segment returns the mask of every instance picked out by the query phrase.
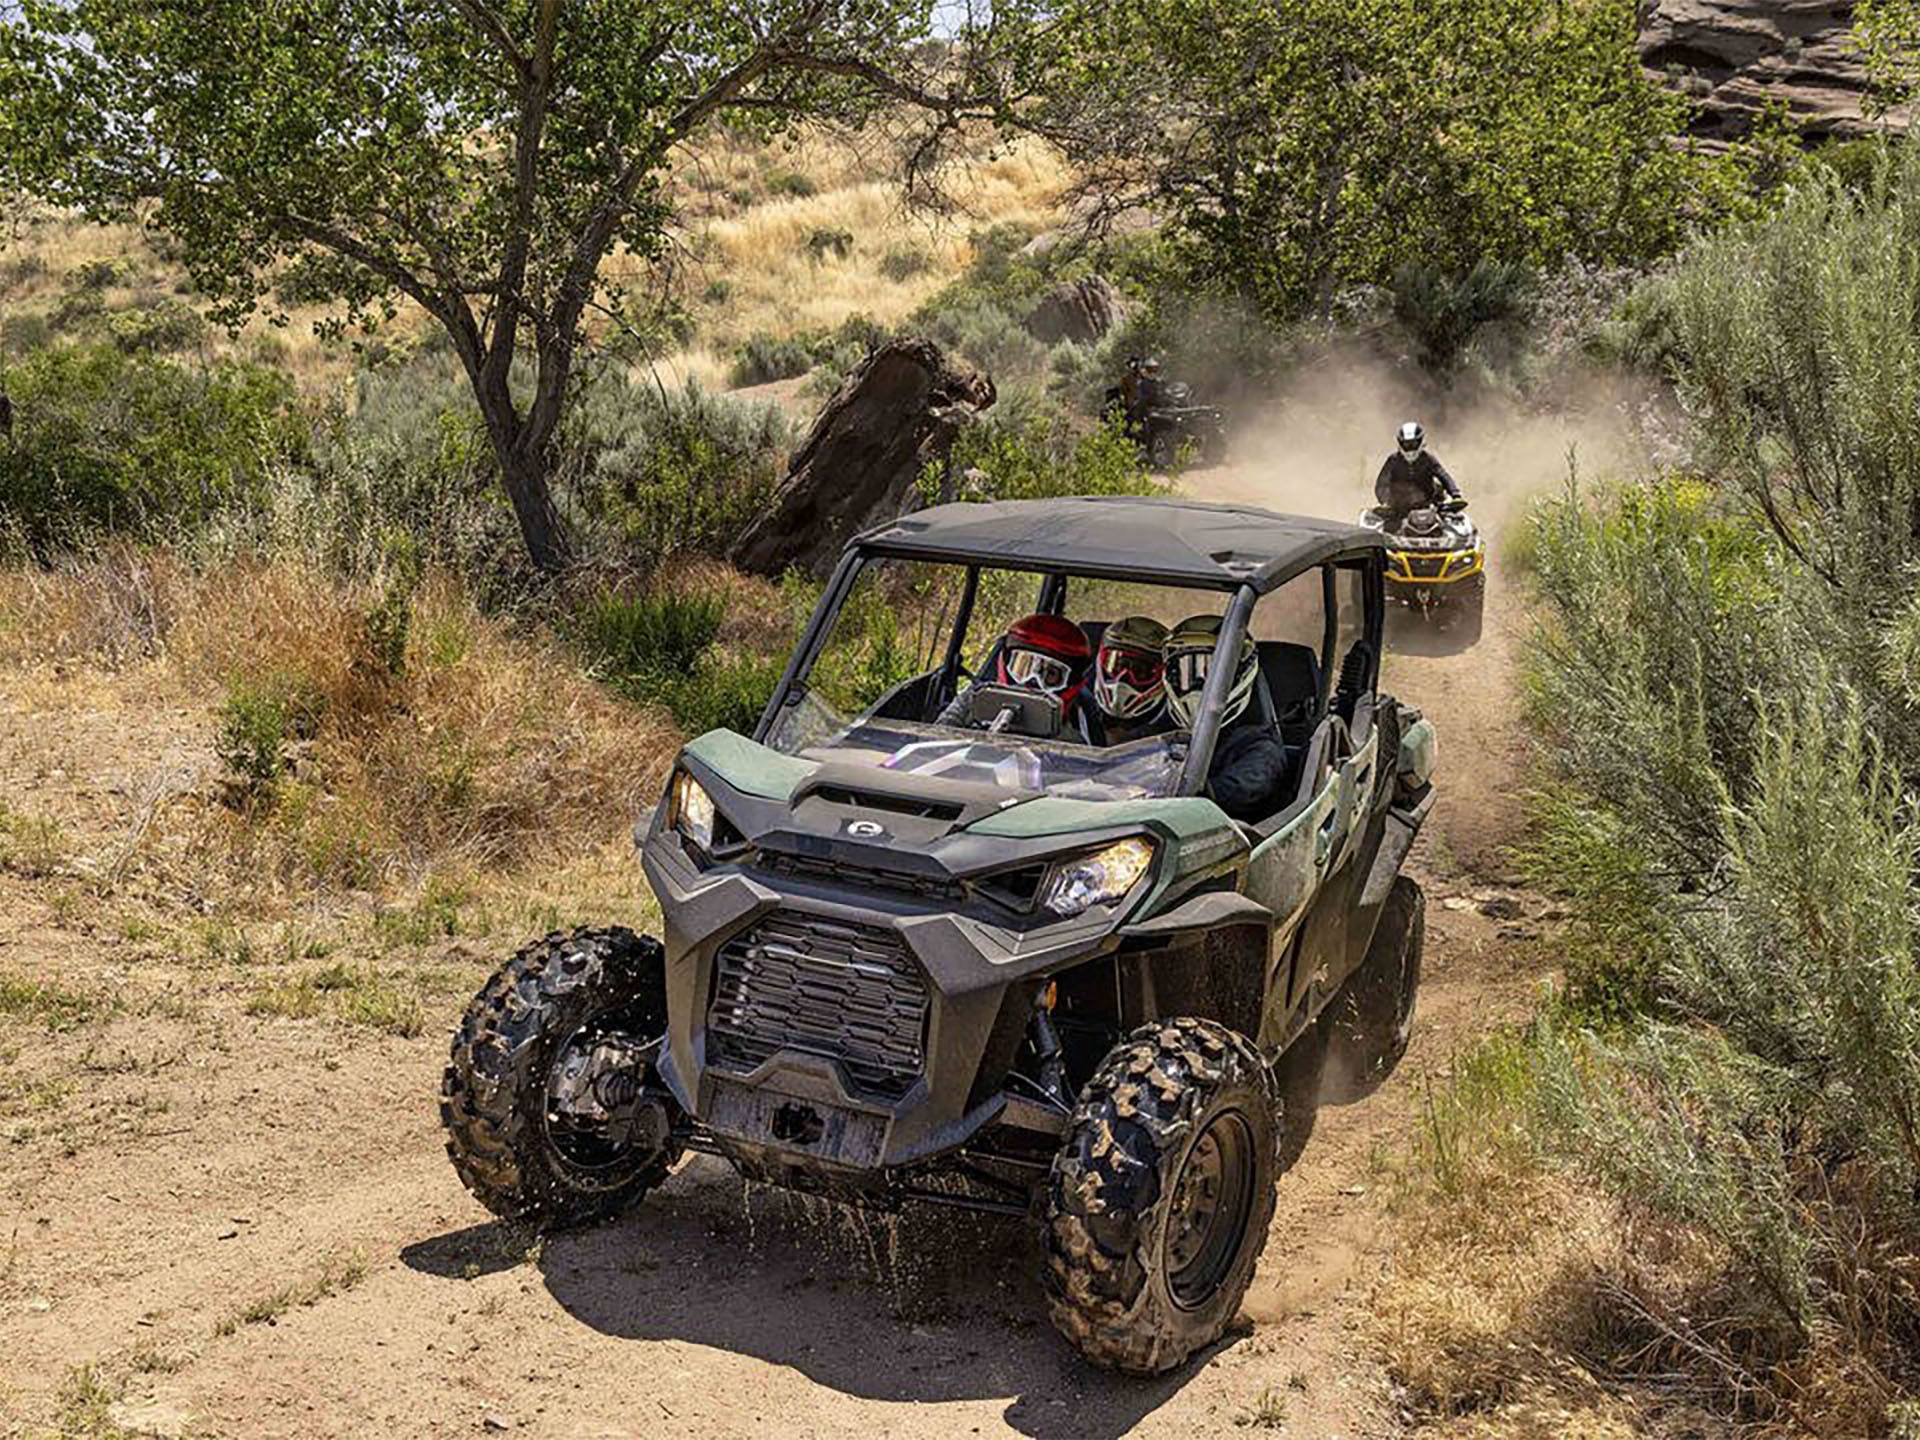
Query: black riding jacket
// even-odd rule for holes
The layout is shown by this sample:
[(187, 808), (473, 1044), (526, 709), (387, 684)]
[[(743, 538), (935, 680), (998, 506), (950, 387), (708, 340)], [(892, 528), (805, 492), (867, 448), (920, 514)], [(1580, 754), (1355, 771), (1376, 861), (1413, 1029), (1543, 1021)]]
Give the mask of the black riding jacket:
[(1284, 787), (1293, 766), (1293, 754), (1270, 726), (1248, 717), (1220, 732), (1208, 776), (1208, 788), (1215, 803), (1233, 819), (1253, 822), (1274, 814), (1285, 805)]
[(1436, 504), (1446, 498), (1460, 498), (1461, 493), (1455, 481), (1432, 453), (1424, 450), (1410, 461), (1397, 449), (1384, 463), (1376, 479), (1375, 492), (1377, 504), (1393, 513), (1403, 515), (1415, 509)]

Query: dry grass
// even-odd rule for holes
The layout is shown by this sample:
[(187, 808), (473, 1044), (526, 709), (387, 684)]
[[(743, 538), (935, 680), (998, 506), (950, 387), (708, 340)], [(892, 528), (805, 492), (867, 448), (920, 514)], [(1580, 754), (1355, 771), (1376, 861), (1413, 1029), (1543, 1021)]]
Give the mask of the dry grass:
[[(653, 798), (679, 738), (665, 714), (618, 701), (593, 682), (540, 626), (483, 616), (453, 581), (431, 576), (413, 598), (402, 671), (394, 675), (370, 655), (368, 616), (382, 598), (379, 585), (348, 583), (297, 562), (232, 562), (199, 574), (165, 558), (120, 552), (49, 573), (0, 572), (0, 657), (15, 664), (139, 672), (189, 707), (217, 708), (222, 695), (281, 687), (313, 718), (304, 732), (288, 736), (285, 773), (270, 792), (241, 802), (204, 783), (175, 798), (151, 826), (186, 843), (146, 847), (191, 865), (222, 856), (226, 881), (252, 891), (320, 882), (406, 894), (434, 874), (568, 863), (599, 851)], [(196, 888), (210, 882), (204, 873), (182, 879)]]
[[(58, 330), (68, 328), (59, 313), (90, 267), (103, 276), (111, 266), (111, 282), (93, 285), (106, 312), (144, 308), (164, 299), (202, 309), (181, 265), (165, 256), (148, 233), (133, 224), (94, 225), (43, 206), (26, 206), (0, 234), (0, 319), (12, 316), (17, 324), (43, 318)], [(303, 390), (314, 394), (341, 384), (351, 370), (354, 355), (348, 342), (318, 338), (313, 323), (328, 313), (321, 307), (291, 307), (288, 326), (278, 329), (257, 318), (235, 336), (211, 327), (195, 351), (204, 357), (235, 356), (289, 370)], [(397, 331), (417, 329), (419, 316), (408, 310), (396, 324)]]
[[(904, 213), (897, 186), (869, 178), (809, 196), (767, 200), (735, 215), (714, 219), (695, 240), (692, 272), (703, 284), (720, 279), (729, 287), (726, 301), (702, 313), (704, 338), (725, 344), (758, 332), (780, 335), (831, 328), (852, 314), (864, 313), (883, 323), (898, 322), (964, 269), (974, 255), (973, 233), (995, 223), (1016, 222), (1042, 227), (1056, 222), (1067, 177), (1057, 162), (1036, 147), (1018, 147), (973, 167), (961, 196), (965, 214), (940, 222)], [(845, 230), (855, 238), (846, 257), (817, 256), (808, 248), (808, 237), (821, 230)], [(895, 280), (881, 269), (889, 254), (921, 255), (927, 268)]]

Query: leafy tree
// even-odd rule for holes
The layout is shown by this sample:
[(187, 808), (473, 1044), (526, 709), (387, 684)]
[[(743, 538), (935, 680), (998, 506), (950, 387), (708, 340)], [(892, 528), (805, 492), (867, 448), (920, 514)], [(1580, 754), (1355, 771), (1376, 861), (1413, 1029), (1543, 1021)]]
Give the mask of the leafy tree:
[(1726, 197), (1724, 168), (1674, 145), (1687, 104), (1643, 74), (1635, 54), (1632, 0), (1087, 0), (1073, 12), (1075, 63), (1060, 74), (1037, 121), (1081, 165), (1087, 196), (1101, 215), (1144, 206), (1169, 217), (1192, 274), (1253, 301), (1272, 319), (1326, 307), (1342, 284), (1383, 283), (1408, 264), (1462, 276), (1478, 261), (1547, 266), (1571, 256), (1598, 263), (1640, 259), (1672, 247), (1692, 219)]
[(336, 325), (378, 322), (405, 296), (445, 328), (470, 384), (530, 555), (549, 570), (567, 562), (569, 541), (550, 486), (555, 438), (595, 311), (618, 323), (635, 305), (606, 261), (620, 251), (644, 265), (663, 255), (674, 214), (669, 182), (676, 156), (704, 127), (721, 122), (772, 130), (817, 120), (860, 125), (884, 106), (930, 117), (908, 159), (909, 178), (925, 180), (943, 137), (994, 106), (970, 94), (965, 47), (1004, 22), (944, 13), (949, 44), (931, 46), (927, 0), (275, 0), (205, 0), (193, 5), (155, 5), (149, 0), (0, 0), (0, 167), (36, 194), (99, 218), (138, 217), (176, 237), (196, 283), (228, 324), (271, 302), (272, 286), (296, 270), (304, 294), (339, 301)]

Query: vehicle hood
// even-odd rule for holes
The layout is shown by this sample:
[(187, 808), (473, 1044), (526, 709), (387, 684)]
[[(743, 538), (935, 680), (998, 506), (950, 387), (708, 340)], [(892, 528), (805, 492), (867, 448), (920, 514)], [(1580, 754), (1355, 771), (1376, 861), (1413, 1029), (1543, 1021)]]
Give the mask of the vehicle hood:
[(1193, 797), (1106, 801), (1072, 799), (889, 771), (867, 764), (818, 762), (781, 754), (732, 732), (715, 730), (686, 744), (680, 762), (708, 789), (729, 832), (729, 843), (716, 845), (716, 861), (736, 855), (816, 876), (838, 872), (883, 875), (928, 894), (1036, 866), (1130, 835), (1149, 834), (1161, 850), (1152, 894), (1134, 912), (1147, 914), (1177, 880), (1243, 860), (1248, 847), (1237, 828), (1211, 800)]

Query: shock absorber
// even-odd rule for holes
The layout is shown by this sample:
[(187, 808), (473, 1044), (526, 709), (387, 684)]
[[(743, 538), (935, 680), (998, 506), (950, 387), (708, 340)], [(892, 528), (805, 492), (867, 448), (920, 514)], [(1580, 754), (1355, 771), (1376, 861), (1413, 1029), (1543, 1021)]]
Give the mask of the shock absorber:
[(1040, 1062), (1038, 1081), (1044, 1092), (1064, 1109), (1071, 1109), (1072, 1099), (1067, 1084), (1065, 1063), (1060, 1039), (1051, 1018), (1052, 1006), (1058, 990), (1050, 981), (1037, 993), (1031, 1027), (1034, 1050)]

